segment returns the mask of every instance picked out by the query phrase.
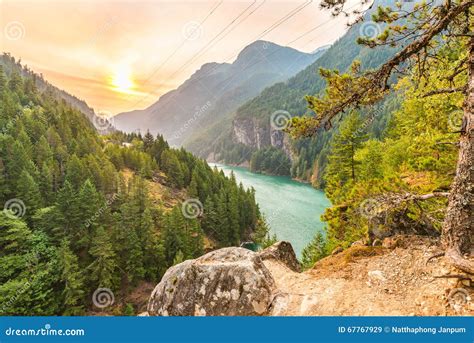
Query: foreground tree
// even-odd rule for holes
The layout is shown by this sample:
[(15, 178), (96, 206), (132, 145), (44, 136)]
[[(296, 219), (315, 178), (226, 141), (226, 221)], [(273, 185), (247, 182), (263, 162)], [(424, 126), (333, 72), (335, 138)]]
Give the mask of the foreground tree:
[[(462, 255), (469, 255), (474, 244), (473, 216), (474, 190), (474, 65), (473, 0), (456, 1), (447, 0), (442, 3), (434, 1), (423, 2), (412, 5), (404, 3), (397, 3), (394, 8), (380, 6), (372, 17), (372, 24), (379, 28), (385, 27), (376, 37), (362, 37), (357, 41), (372, 48), (379, 46), (397, 46), (401, 49), (390, 59), (376, 70), (362, 71), (358, 62), (354, 63), (349, 73), (341, 74), (337, 71), (321, 70), (322, 76), (327, 80), (328, 86), (325, 95), (319, 98), (307, 96), (309, 107), (317, 114), (312, 117), (293, 118), (289, 130), (294, 137), (315, 135), (320, 127), (329, 128), (338, 116), (355, 108), (372, 105), (383, 99), (390, 89), (390, 80), (405, 69), (415, 67), (417, 71), (420, 85), (426, 86), (430, 77), (427, 67), (438, 59), (440, 45), (462, 45), (467, 53), (458, 60), (451, 73), (445, 76), (446, 88), (429, 90), (424, 96), (431, 96), (446, 93), (465, 92), (462, 123), (459, 129), (459, 154), (455, 177), (451, 188), (447, 210), (442, 231), (445, 253), (455, 267), (469, 273), (474, 273), (474, 262)], [(335, 15), (345, 13), (345, 0), (323, 0), (322, 7), (332, 9)], [(358, 21), (365, 20), (361, 16)]]

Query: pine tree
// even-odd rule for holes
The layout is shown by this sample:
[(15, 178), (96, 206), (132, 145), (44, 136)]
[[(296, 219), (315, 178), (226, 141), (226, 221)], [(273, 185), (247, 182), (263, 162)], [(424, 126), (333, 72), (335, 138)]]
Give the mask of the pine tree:
[(133, 283), (141, 279), (145, 275), (145, 271), (143, 265), (143, 254), (141, 245), (138, 237), (134, 228), (128, 230), (127, 237), (127, 257), (125, 266), (125, 270), (128, 277), (128, 281)]
[(31, 175), (25, 170), (20, 174), (17, 184), (17, 197), (23, 201), (28, 211), (31, 215), (38, 209), (42, 206), (42, 201), (40, 191), (38, 185)]
[(8, 178), (8, 184), (12, 186), (12, 191), (16, 189), (17, 183), (18, 178), (24, 170), (29, 171), (29, 163), (30, 159), (24, 147), (19, 141), (15, 140), (15, 141), (8, 154), (6, 161), (5, 161)]
[(237, 190), (235, 184), (235, 177), (234, 179), (234, 183), (231, 188), (228, 194), (227, 209), (227, 216), (229, 223), (229, 234), (228, 241), (230, 245), (240, 245), (240, 233), (239, 214), (239, 210)]
[(183, 252), (181, 250), (177, 250), (179, 251), (176, 254), (174, 260), (173, 258), (173, 262), (172, 265), (176, 265), (183, 262), (185, 259)]
[(316, 262), (327, 255), (325, 238), (321, 232), (317, 232), (310, 243), (303, 249), (302, 256), (302, 264), (304, 269), (312, 268)]
[(80, 159), (76, 155), (72, 155), (67, 163), (66, 170), (66, 175), (65, 180), (67, 181), (72, 185), (74, 189), (78, 191), (81, 187), (86, 178), (86, 171)]
[(151, 134), (148, 130), (143, 139), (144, 148), (144, 151), (149, 152), (152, 147), (154, 142), (154, 138), (152, 134)]
[(115, 261), (116, 257), (108, 234), (104, 228), (98, 227), (94, 236), (89, 252), (93, 259), (93, 262), (87, 267), (88, 275), (88, 280), (92, 285), (93, 288), (104, 287), (113, 289), (116, 284), (116, 273), (117, 265)]
[(53, 186), (54, 178), (53, 174), (46, 162), (44, 162), (41, 169), (39, 183), (39, 189), (45, 204), (50, 204), (54, 201), (54, 196), (53, 192), (54, 190)]
[(200, 256), (204, 253), (204, 235), (200, 225), (199, 221), (195, 219), (190, 219), (187, 223), (189, 227), (188, 231), (189, 233), (187, 248), (186, 257), (191, 258), (196, 258)]
[(81, 315), (84, 311), (84, 297), (85, 293), (84, 284), (84, 279), (79, 267), (77, 256), (73, 254), (69, 247), (69, 242), (66, 240), (62, 240), (60, 248), (59, 246), (58, 255), (60, 264), (61, 276), (61, 282), (65, 285), (62, 294), (63, 295), (64, 315)]
[(335, 199), (342, 190), (342, 187), (349, 182), (354, 183), (357, 178), (357, 162), (355, 158), (356, 151), (360, 148), (367, 137), (361, 130), (361, 121), (357, 113), (353, 112), (341, 125), (338, 132), (335, 136), (331, 148), (331, 153), (326, 170), (325, 179), (327, 183), (327, 192), (330, 199)]
[(216, 215), (217, 223), (217, 234), (219, 243), (223, 246), (227, 246), (232, 245), (231, 234), (230, 227), (229, 214), (227, 210), (227, 198), (225, 192), (221, 190), (217, 201), (215, 201), (216, 206), (216, 210), (217, 216)]
[(91, 181), (87, 179), (82, 186), (78, 196), (78, 202), (80, 214), (78, 225), (75, 229), (74, 239), (76, 248), (83, 248), (87, 249), (90, 245), (90, 242), (93, 230), (96, 226), (99, 219), (101, 203), (100, 197)]
[(163, 170), (171, 180), (172, 184), (179, 188), (183, 187), (185, 183), (184, 173), (181, 165), (177, 157), (174, 152), (175, 151), (169, 150), (164, 150), (161, 157), (161, 167)]
[(3, 65), (0, 65), (0, 95), (2, 94), (5, 89), (6, 83), (7, 82), (6, 79), (3, 67)]
[(3, 162), (3, 160), (0, 156), (0, 199), (6, 199), (8, 194), (10, 193), (10, 189), (9, 184), (7, 179), (6, 170), (5, 166)]
[(10, 79), (8, 83), (9, 88), (13, 93), (22, 94), (22, 86), (23, 82), (21, 77), (18, 71), (16, 70), (14, 70), (11, 75)]

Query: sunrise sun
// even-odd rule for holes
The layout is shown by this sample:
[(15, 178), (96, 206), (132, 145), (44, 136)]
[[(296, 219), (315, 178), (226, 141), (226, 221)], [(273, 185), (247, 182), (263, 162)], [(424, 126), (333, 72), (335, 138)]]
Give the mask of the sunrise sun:
[(127, 93), (130, 92), (134, 85), (134, 83), (131, 76), (131, 71), (129, 67), (125, 66), (118, 66), (114, 71), (114, 72), (111, 79), (111, 83), (113, 87), (117, 90), (121, 92)]

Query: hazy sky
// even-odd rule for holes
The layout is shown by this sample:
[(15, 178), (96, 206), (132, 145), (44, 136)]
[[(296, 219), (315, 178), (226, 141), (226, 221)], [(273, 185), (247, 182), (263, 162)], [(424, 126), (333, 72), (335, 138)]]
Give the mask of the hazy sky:
[[(272, 0), (242, 1), (105, 1), (101, 0), (67, 1), (34, 1), (0, 0), (0, 21), (2, 29), (0, 48), (1, 52), (9, 52), (57, 86), (83, 99), (98, 112), (115, 114), (119, 112), (146, 107), (157, 100), (159, 96), (179, 85), (205, 62), (232, 62), (243, 48), (258, 38), (289, 46), (307, 52), (334, 41), (346, 31), (346, 19), (342, 17), (333, 20), (329, 12), (319, 9), (319, 1), (276, 1)], [(265, 31), (284, 16), (306, 5), (310, 4), (269, 33)], [(207, 45), (212, 48), (196, 56)], [(231, 23), (222, 34), (213, 40), (215, 36)], [(306, 33), (302, 38), (294, 40)]]

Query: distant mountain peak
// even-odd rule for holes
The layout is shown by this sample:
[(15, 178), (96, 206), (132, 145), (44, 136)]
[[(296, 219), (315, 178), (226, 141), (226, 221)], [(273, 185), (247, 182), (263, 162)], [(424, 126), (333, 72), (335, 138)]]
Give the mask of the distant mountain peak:
[[(205, 63), (177, 88), (163, 95), (153, 104), (146, 109), (117, 114), (114, 118), (114, 123), (123, 131), (132, 132), (138, 129), (149, 130), (154, 133), (160, 132), (173, 144), (178, 145), (182, 143), (193, 134), (214, 123), (231, 113), (246, 101), (260, 93), (263, 89), (275, 83), (284, 81), (314, 62), (317, 56), (263, 40), (258, 40), (247, 46), (239, 53), (237, 59), (232, 63), (219, 63), (215, 62)], [(196, 108), (205, 108), (196, 114)]]

